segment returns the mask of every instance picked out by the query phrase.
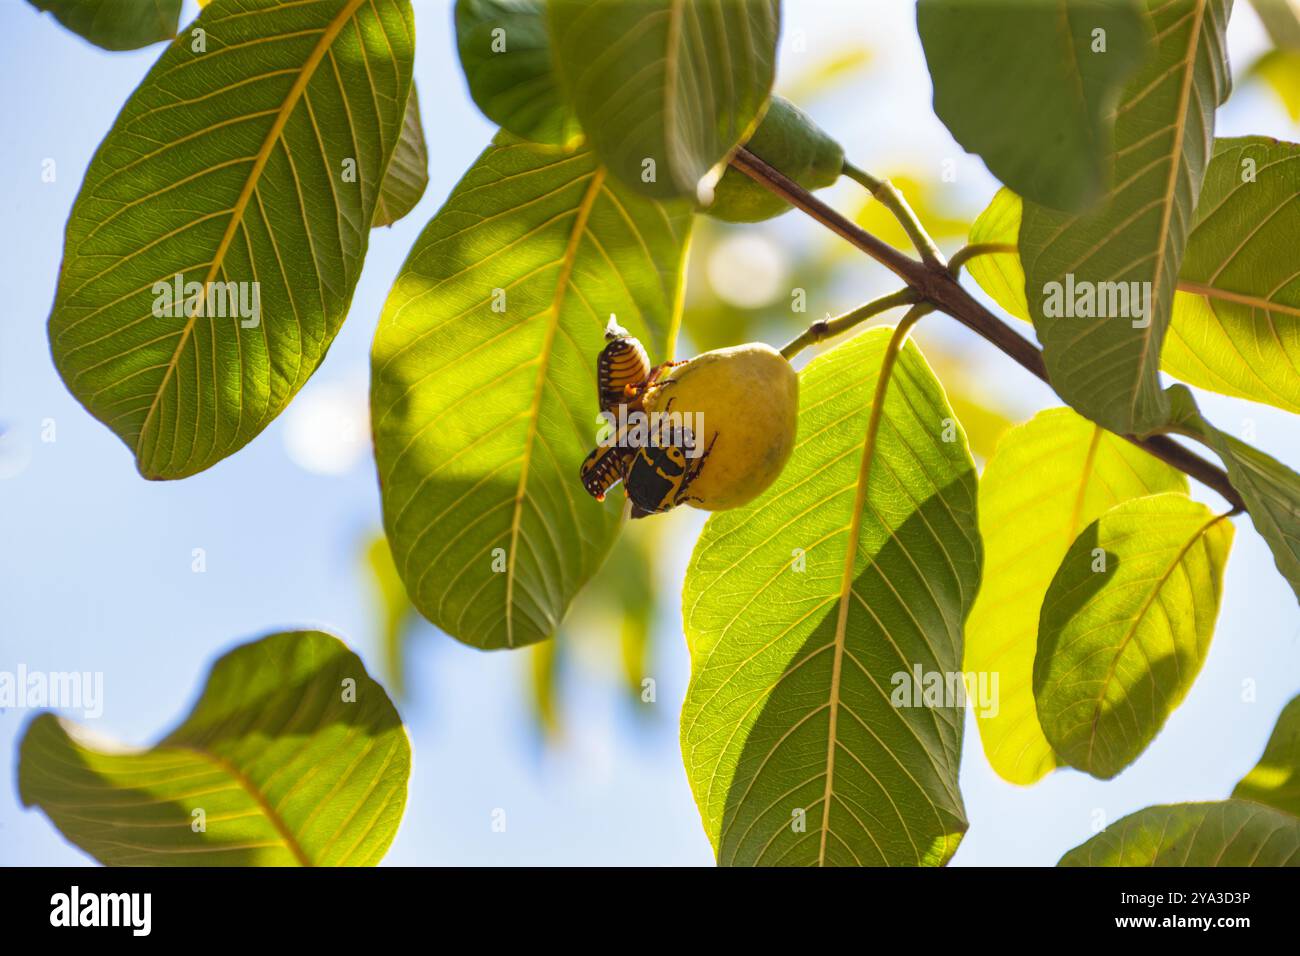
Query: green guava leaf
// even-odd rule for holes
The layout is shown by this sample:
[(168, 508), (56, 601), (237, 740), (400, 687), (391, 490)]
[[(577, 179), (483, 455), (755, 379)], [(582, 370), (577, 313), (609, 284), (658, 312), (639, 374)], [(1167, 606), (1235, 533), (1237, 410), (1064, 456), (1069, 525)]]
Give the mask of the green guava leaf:
[(1300, 232), (1300, 145), (1259, 137), (1218, 139), (1201, 193), (1197, 216), (1179, 276), (1179, 292), (1174, 308), (1174, 320), (1161, 361), (1166, 372), (1192, 385), (1300, 412), (1300, 275), (1295, 258), (1278, 252), (1293, 247)]
[(1259, 764), (1235, 787), (1231, 799), (1216, 803), (1184, 804), (1149, 807), (1123, 819), (1065, 855), (1058, 865), (1070, 866), (1300, 866), (1300, 794), (1300, 696), (1284, 707)]
[(1189, 691), (1206, 658), (1219, 610), (1223, 575), (1234, 532), (1226, 517), (1180, 493), (1171, 492), (1123, 501), (1089, 524), (1070, 546), (1043, 598), (1032, 681), (1040, 725), (1054, 752), (1066, 763), (1103, 780), (1115, 776), (1142, 753)]
[(1255, 767), (1237, 784), (1232, 793), (1233, 798), (1254, 801), (1300, 817), (1300, 695), (1288, 702), (1280, 715), (1263, 754)]
[(361, 660), (336, 638), (318, 631), (276, 633), (236, 648), (216, 661), (197, 703), (182, 724), (151, 748), (130, 748), (99, 737), (81, 725), (47, 712), (30, 722), (19, 745), (18, 787), (23, 805), (39, 807), (67, 839), (105, 865), (204, 866), (375, 865), (394, 839), (405, 806), (411, 756), (405, 729), (385, 690), (368, 675)]
[(1165, 805), (1145, 808), (1120, 820), (1062, 857), (1059, 866), (1231, 867), (1300, 866), (1300, 819), (1242, 799), (1218, 802)]
[(721, 865), (943, 864), (951, 857), (968, 825), (958, 783), (965, 697), (919, 698), (905, 688), (919, 669), (918, 696), (928, 680), (960, 676), (963, 622), (980, 583), (981, 549), (976, 520), (976, 474), (965, 440), (939, 385), (915, 345), (905, 345), (894, 368), (873, 449), (866, 448), (872, 398), (892, 328), (871, 329), (816, 358), (801, 372), (798, 440), (791, 459), (773, 486), (749, 506), (711, 515), (694, 550), (683, 591), (683, 619), (693, 665), (680, 731), (687, 775)]
[(1075, 0), (1059, 3), (981, 3), (970, 0), (918, 0), (917, 23), (934, 87), (934, 111), (965, 149), (980, 156), (994, 175), (1021, 195), (1046, 206), (1077, 211), (1095, 201), (1108, 186), (1114, 160), (1112, 138), (1115, 106), (1122, 88), (1142, 64), (1147, 52), (1147, 24), (1138, 0)]
[(1018, 238), (1022, 216), (1023, 202), (1019, 195), (1002, 186), (972, 225), (969, 236), (969, 244), (994, 244), (1013, 248), (1003, 251), (979, 255), (969, 260), (966, 266), (967, 270), (980, 286), (996, 303), (1013, 316), (1027, 322), (1031, 322), (1025, 291), (1025, 276), (1018, 249)]
[[(808, 190), (823, 188), (837, 181), (843, 168), (844, 154), (842, 147), (813, 122), (803, 111), (782, 97), (773, 95), (757, 129), (745, 144), (746, 148)], [(786, 212), (793, 207), (739, 170), (728, 167), (714, 189), (713, 201), (704, 211), (712, 217), (732, 222), (757, 222)]]
[[(365, 254), (385, 169), (401, 130), (412, 68), (413, 20), (408, 0), (324, 0), (281, 5), (273, 0), (214, 0), (194, 23), (204, 37), (170, 45), (128, 101), (93, 159), (71, 214), (49, 333), (54, 362), (71, 393), (133, 450), (140, 473), (149, 478), (179, 478), (204, 470), (249, 442), (281, 411), (316, 368), (345, 316)], [(172, 295), (176, 281), (192, 285), (197, 294)]]
[(388, 226), (406, 216), (421, 199), (428, 184), (428, 153), (420, 113), (416, 88), (413, 83), (407, 101), (401, 133), (382, 182), (375, 210), (373, 226)]
[(1168, 391), (1171, 412), (1169, 426), (1173, 430), (1202, 442), (1219, 456), (1226, 470), (1231, 484), (1243, 500), (1254, 525), (1271, 549), (1276, 565), (1300, 599), (1300, 475), (1263, 452), (1216, 428), (1200, 415), (1193, 394), (1183, 385), (1174, 385)]
[(182, 0), (27, 0), (31, 5), (41, 11), (51, 13), (64, 27), (103, 49), (114, 51), (132, 50), (176, 37)]
[(998, 708), (974, 711), (986, 756), (994, 770), (1008, 782), (1033, 784), (1060, 763), (1039, 722), (1034, 700), (1033, 671), (1043, 599), (1060, 563), (1081, 531), (1120, 502), (1162, 492), (1186, 492), (1186, 478), (1178, 471), (1067, 408), (1047, 409), (1003, 436), (979, 483), (979, 523), (985, 550), (985, 575), (966, 627), (965, 670), (999, 675)]
[(699, 182), (753, 132), (773, 85), (780, 18), (779, 0), (717, 0), (706, 5), (674, 0), (551, 0), (549, 7), (553, 55), (563, 87), (593, 149), (615, 177), (633, 189), (655, 198), (696, 197)]
[(1111, 187), (1097, 208), (1080, 215), (1056, 211), (1031, 202), (1025, 204), (1019, 243), (1025, 270), (1028, 303), (1052, 384), (1059, 395), (1085, 416), (1120, 434), (1142, 433), (1161, 424), (1169, 414), (1159, 376), (1161, 350), (1171, 315), (1179, 269), (1213, 142), (1215, 108), (1226, 99), (1230, 85), (1225, 36), (1231, 0), (1170, 0), (1151, 11), (1157, 50), (1127, 87), (1117, 108), (1114, 128), (1115, 166)]
[(455, 14), (458, 53), (472, 99), (489, 119), (516, 136), (533, 142), (572, 147), (582, 138), (582, 131), (573, 110), (561, 93), (553, 65), (544, 0), (457, 0)]
[[(1292, 412), (1300, 412), (1300, 318), (1296, 317), (1297, 279), (1286, 275), (1287, 259), (1270, 252), (1289, 241), (1274, 234), (1270, 224), (1277, 218), (1293, 233), (1299, 228), (1285, 201), (1300, 188), (1300, 165), (1292, 160), (1300, 147), (1251, 137), (1245, 140), (1219, 139), (1202, 192), (1197, 225), (1190, 236), (1161, 361), (1163, 372), (1207, 390), (1270, 404)], [(1011, 315), (1029, 322), (1023, 270), (1017, 250), (980, 255), (968, 261), (967, 270), (986, 293)], [(1003, 187), (972, 225), (969, 242), (1016, 246), (1021, 218), (1021, 199)], [(1256, 161), (1248, 196), (1237, 198), (1229, 195), (1251, 152), (1287, 157), (1270, 163)], [(1268, 235), (1270, 243), (1256, 242), (1251, 235), (1257, 228)], [(1219, 270), (1230, 255), (1236, 267)]]
[(620, 501), (595, 502), (578, 481), (579, 464), (596, 442), (596, 360), (610, 314), (641, 340), (656, 363), (671, 354), (676, 333), (691, 211), (686, 203), (667, 205), (640, 197), (615, 182), (589, 151), (570, 153), (523, 142), (504, 132), (485, 150), (417, 240), (388, 297), (373, 346), (371, 412), (387, 536), (407, 591), (420, 612), (452, 637), (482, 648), (516, 647), (551, 637), (575, 595), (603, 561), (620, 523)]

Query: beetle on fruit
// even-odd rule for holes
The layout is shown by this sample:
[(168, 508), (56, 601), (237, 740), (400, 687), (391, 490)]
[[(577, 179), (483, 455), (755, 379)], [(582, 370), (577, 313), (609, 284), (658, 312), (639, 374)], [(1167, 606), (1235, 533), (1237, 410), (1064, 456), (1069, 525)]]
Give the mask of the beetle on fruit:
[[(780, 473), (793, 450), (797, 417), (798, 377), (785, 358), (767, 345), (755, 343), (707, 352), (685, 362), (668, 363), (652, 368), (641, 344), (616, 325), (611, 316), (597, 374), (602, 414), (622, 406), (618, 430), (589, 454), (579, 470), (584, 489), (599, 501), (621, 480), (633, 518), (662, 513), (684, 503), (710, 512), (743, 506), (766, 490)], [(679, 427), (665, 436), (662, 425), (664, 421), (695, 422), (701, 426), (693, 432)], [(651, 421), (650, 436), (630, 425), (637, 415)]]
[[(631, 517), (638, 518), (665, 512), (681, 504), (703, 500), (690, 492), (712, 450), (711, 446), (698, 455), (690, 454), (697, 448), (694, 435), (669, 432), (666, 436), (660, 427), (653, 440), (636, 448), (626, 464), (623, 478), (625, 491), (631, 504)], [(664, 410), (665, 415), (671, 410), (671, 398)]]
[(597, 358), (597, 379), (598, 401), (601, 412), (613, 412), (621, 405), (626, 406), (628, 411), (639, 410), (646, 394), (666, 370), (683, 363), (669, 362), (652, 368), (647, 352), (641, 342), (616, 323), (616, 317), (612, 314), (604, 332), (606, 344)]
[(617, 444), (600, 444), (588, 454), (580, 469), (580, 478), (586, 491), (598, 501), (603, 501), (607, 493), (614, 485), (623, 480), (627, 468), (636, 449)]

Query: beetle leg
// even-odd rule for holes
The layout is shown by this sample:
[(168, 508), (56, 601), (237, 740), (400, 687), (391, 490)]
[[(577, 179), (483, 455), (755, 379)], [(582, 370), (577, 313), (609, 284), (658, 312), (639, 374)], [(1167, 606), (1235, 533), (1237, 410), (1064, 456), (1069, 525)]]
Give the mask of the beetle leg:
[(639, 394), (644, 395), (652, 389), (663, 389), (675, 384), (674, 380), (660, 383), (660, 378), (664, 372), (672, 368), (685, 364), (684, 360), (664, 363), (655, 367), (639, 387)]
[(690, 486), (699, 474), (705, 461), (710, 454), (718, 436), (716, 432), (707, 449), (693, 462), (680, 487), (677, 496), (674, 500), (674, 505), (691, 501), (703, 502), (701, 497), (686, 494)]
[(715, 431), (715, 435), (704, 452), (693, 464), (691, 471), (691, 475), (692, 481), (702, 468), (705, 461), (709, 456), (717, 439), (718, 435)]

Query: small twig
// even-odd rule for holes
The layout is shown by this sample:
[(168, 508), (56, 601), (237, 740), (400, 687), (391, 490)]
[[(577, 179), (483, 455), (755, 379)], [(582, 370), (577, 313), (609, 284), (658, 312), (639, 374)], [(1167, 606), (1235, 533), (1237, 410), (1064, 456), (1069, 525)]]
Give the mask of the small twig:
[(898, 221), (925, 262), (937, 266), (945, 266), (942, 254), (902, 195), (888, 179), (879, 179), (856, 167), (846, 160), (842, 166), (842, 173), (866, 188), (879, 201), (885, 206)]
[[(918, 299), (951, 316), (991, 343), (1045, 383), (1051, 385), (1041, 353), (1034, 344), (1020, 335), (971, 296), (945, 268), (913, 259), (864, 230), (746, 149), (741, 148), (732, 156), (731, 165), (848, 241), (899, 276), (916, 292)], [(1224, 471), (1166, 435), (1145, 437), (1123, 436), (1134, 444), (1211, 488), (1236, 508), (1244, 508), (1244, 503)]]
[(843, 315), (814, 322), (802, 333), (781, 349), (781, 354), (788, 360), (810, 345), (839, 335), (872, 317), (893, 308), (918, 302), (918, 295), (910, 286), (868, 302)]

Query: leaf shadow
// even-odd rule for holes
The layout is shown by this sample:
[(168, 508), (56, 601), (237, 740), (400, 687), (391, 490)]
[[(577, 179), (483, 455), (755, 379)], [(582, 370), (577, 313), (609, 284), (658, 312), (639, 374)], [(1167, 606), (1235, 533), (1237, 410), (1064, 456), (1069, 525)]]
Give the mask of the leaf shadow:
[[(839, 600), (832, 600), (793, 653), (747, 735), (730, 780), (717, 846), (720, 865), (895, 865), (941, 864), (950, 857), (967, 825), (957, 782), (964, 718), (964, 701), (945, 701), (942, 707), (897, 707), (890, 701), (897, 674), (962, 671), (962, 627), (978, 586), (982, 556), (975, 526), (975, 475), (970, 470), (914, 508), (891, 535), (874, 532), (881, 539), (873, 549), (863, 528), (867, 562), (853, 582), (840, 667), (832, 795), (826, 835), (822, 837), (830, 718), (829, 689), (834, 679)], [(813, 549), (806, 553), (810, 566), (816, 559)], [(806, 781), (791, 790), (789, 780)], [(958, 519), (956, 507), (969, 512)], [(797, 526), (786, 534), (801, 535)]]

